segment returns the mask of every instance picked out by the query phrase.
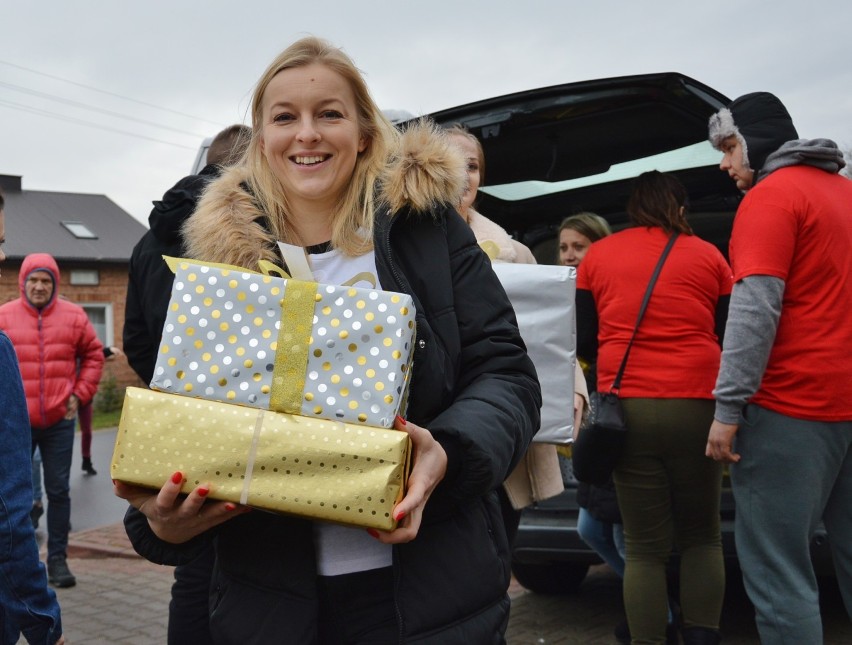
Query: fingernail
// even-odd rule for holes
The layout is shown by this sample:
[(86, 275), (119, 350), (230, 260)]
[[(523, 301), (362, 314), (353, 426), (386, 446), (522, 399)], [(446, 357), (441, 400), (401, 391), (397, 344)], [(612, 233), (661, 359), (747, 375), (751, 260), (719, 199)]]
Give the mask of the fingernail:
[(400, 415), (396, 415), (396, 419), (400, 424), (404, 426), (407, 425), (405, 419), (403, 419)]
[(370, 528), (366, 529), (366, 530), (370, 536), (376, 539), (379, 539), (379, 534), (377, 530)]
[(179, 470), (178, 472), (176, 472), (172, 475), (171, 480), (174, 484), (179, 484), (182, 482), (183, 478), (182, 474)]
[(198, 493), (200, 497), (205, 497), (207, 496), (209, 492), (209, 488), (205, 487), (202, 487), (198, 489)]
[(405, 512), (400, 510), (401, 511), (397, 511), (394, 515), (394, 519), (395, 521), (399, 521), (403, 518), (404, 518), (406, 514)]
[(225, 509), (230, 512), (230, 511), (234, 511), (236, 509), (236, 505), (231, 503), (226, 503), (225, 505)]

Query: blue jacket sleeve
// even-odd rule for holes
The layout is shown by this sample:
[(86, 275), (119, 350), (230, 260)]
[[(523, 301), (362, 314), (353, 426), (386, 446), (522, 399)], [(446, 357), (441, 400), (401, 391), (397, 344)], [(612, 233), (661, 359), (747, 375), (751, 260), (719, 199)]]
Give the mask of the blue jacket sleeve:
[(0, 331), (0, 410), (4, 410), (0, 418), (0, 608), (0, 623), (5, 622), (3, 637), (22, 631), (28, 643), (54, 644), (62, 634), (60, 610), (55, 594), (48, 586), (44, 566), (40, 561), (33, 527), (29, 515), (32, 505), (31, 433), (22, 383), (15, 353), (10, 340)]

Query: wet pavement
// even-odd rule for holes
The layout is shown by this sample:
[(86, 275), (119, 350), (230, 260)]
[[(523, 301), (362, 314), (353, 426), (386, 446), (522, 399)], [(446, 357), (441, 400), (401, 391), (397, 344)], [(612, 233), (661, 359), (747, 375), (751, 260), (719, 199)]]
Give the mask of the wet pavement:
[[(62, 608), (65, 633), (69, 645), (156, 645), (165, 643), (172, 568), (151, 564), (134, 554), (120, 523), (73, 533), (69, 541), (69, 565), (78, 582), (76, 587), (56, 590)], [(511, 645), (591, 645), (616, 643), (611, 630), (624, 617), (619, 578), (605, 564), (593, 568), (577, 594), (562, 596), (545, 596), (529, 592), (513, 581), (509, 591), (514, 603), (506, 640)], [(727, 595), (722, 624), (725, 645), (759, 645), (749, 602), (741, 589), (734, 585)], [(823, 610), (826, 627), (825, 644), (830, 645), (852, 644), (852, 625), (845, 613), (836, 588), (828, 588)]]
[[(115, 430), (94, 433), (93, 460), (100, 473), (95, 477), (87, 477), (72, 471), (72, 532), (69, 538), (68, 563), (77, 580), (77, 587), (56, 590), (62, 610), (64, 628), (68, 645), (156, 645), (166, 643), (167, 619), (173, 568), (150, 564), (134, 553), (120, 523), (127, 503), (114, 497), (108, 471), (108, 464)], [(514, 581), (509, 590), (513, 605), (507, 636), (509, 645), (588, 645), (616, 643), (611, 630), (624, 618), (620, 580), (607, 566), (593, 566), (578, 593), (561, 596), (545, 596), (529, 592)], [(741, 587), (733, 583), (727, 595), (721, 624), (725, 645), (755, 645), (759, 643), (750, 605)], [(823, 612), (826, 645), (852, 644), (852, 624), (844, 609), (835, 585), (828, 584), (824, 591)], [(43, 520), (38, 534), (39, 542), (44, 549), (44, 524)], [(75, 468), (79, 463), (79, 455), (74, 455)]]

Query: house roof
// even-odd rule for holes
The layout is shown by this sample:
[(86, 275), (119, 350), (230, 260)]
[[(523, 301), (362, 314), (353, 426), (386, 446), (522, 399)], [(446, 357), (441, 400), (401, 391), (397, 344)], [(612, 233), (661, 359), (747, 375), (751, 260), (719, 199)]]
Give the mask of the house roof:
[[(147, 228), (104, 195), (26, 190), (21, 190), (21, 177), (0, 175), (0, 185), (4, 191), (6, 241), (4, 250), (9, 260), (18, 260), (33, 252), (49, 253), (59, 261), (128, 262), (133, 248)], [(86, 237), (86, 229), (95, 237)], [(75, 224), (81, 224), (86, 228), (82, 229)]]

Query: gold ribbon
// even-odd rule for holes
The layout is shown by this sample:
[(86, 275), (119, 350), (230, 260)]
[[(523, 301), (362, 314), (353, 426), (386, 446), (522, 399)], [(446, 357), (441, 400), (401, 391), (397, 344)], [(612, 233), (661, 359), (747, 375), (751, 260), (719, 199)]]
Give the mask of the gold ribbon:
[(307, 363), (318, 283), (301, 281), (292, 279), (287, 281), (284, 296), (280, 304), (282, 313), (275, 358), (270, 401), (271, 409), (292, 414), (300, 414), (305, 380), (305, 371)]
[(259, 260), (258, 265), (262, 271), (256, 271), (242, 267), (220, 263), (216, 263), (184, 258), (179, 258), (163, 255), (163, 258), (172, 272), (176, 273), (179, 266), (183, 263), (191, 264), (224, 270), (248, 273), (257, 275), (276, 276), (289, 280), (291, 276), (282, 268), (267, 260)]

